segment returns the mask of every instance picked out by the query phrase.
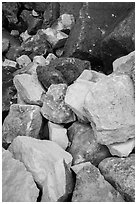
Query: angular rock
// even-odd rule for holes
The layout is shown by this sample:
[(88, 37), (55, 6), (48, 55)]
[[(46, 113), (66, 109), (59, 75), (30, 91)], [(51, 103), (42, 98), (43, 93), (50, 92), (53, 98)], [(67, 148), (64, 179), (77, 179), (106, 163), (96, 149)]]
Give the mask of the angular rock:
[(2, 53), (6, 52), (7, 50), (8, 52), (9, 44), (9, 40), (5, 38), (2, 38)]
[(80, 171), (78, 171), (76, 179), (76, 183), (74, 191), (73, 190), (72, 202), (124, 202), (124, 201), (121, 195), (107, 182), (101, 174), (98, 168), (97, 168), (91, 164), (87, 164), (87, 165), (83, 167)]
[(30, 137), (39, 138), (39, 134), (42, 123), (42, 117), (40, 113), (40, 107), (35, 105), (26, 105), (14, 104), (10, 106), (10, 110), (8, 115), (5, 119), (3, 124), (2, 131), (3, 137), (2, 135), (3, 141), (3, 143), (7, 143), (10, 144), (16, 136), (26, 136)]
[(56, 85), (52, 84), (49, 88), (45, 95), (43, 95), (43, 105), (41, 109), (41, 112), (44, 117), (52, 122), (57, 123), (68, 123), (74, 121), (75, 121), (75, 116), (71, 109), (65, 104), (64, 99), (66, 93), (67, 85), (65, 84), (60, 84)]
[(53, 53), (49, 53), (47, 57), (46, 58), (46, 65), (49, 65), (51, 61), (57, 58)]
[(7, 59), (6, 58), (2, 64), (2, 66), (7, 67), (11, 67), (16, 68), (17, 66), (17, 62)]
[(6, 58), (10, 60), (16, 61), (17, 58), (24, 54), (24, 51), (22, 47), (20, 46), (14, 45), (16, 46), (11, 46), (6, 54)]
[(11, 30), (10, 34), (13, 36), (15, 36), (15, 37), (19, 36), (19, 31), (17, 30)]
[(45, 66), (46, 64), (46, 60), (42, 55), (40, 56), (35, 56), (33, 59), (33, 63), (35, 63), (41, 66)]
[(128, 74), (132, 79), (135, 84), (135, 51), (132, 52), (127, 55), (117, 59), (113, 62), (113, 72), (117, 74)]
[(78, 173), (82, 168), (83, 170), (83, 167), (87, 166), (85, 167), (90, 166), (91, 166), (91, 163), (89, 162), (85, 162), (83, 163), (77, 164), (73, 166), (71, 166), (71, 169), (76, 173), (74, 174), (78, 174)]
[(131, 153), (135, 146), (135, 139), (133, 138), (131, 139), (130, 139), (123, 143), (116, 143), (106, 146), (108, 147), (111, 154), (114, 155), (118, 156), (119, 157), (129, 157), (127, 156)]
[(37, 78), (37, 74), (36, 70), (38, 66), (38, 64), (36, 63), (32, 62), (30, 63), (26, 66), (20, 69), (19, 68), (16, 72), (15, 71), (13, 75), (15, 76), (19, 74), (27, 74), (31, 75), (35, 78)]
[(64, 51), (64, 47), (62, 48), (60, 48), (56, 50), (56, 56), (60, 58), (61, 57), (63, 56)]
[(115, 188), (116, 190), (120, 192), (120, 193), (124, 198), (126, 202), (135, 202), (135, 154), (131, 154), (129, 157), (125, 158), (121, 158), (113, 157), (104, 159), (99, 165), (99, 168), (101, 172), (107, 181), (111, 183)]
[(21, 75), (16, 75), (13, 80), (14, 84), (21, 99), (27, 104), (38, 105), (42, 106), (42, 104), (41, 97), (44, 92), (45, 94), (45, 91), (39, 82), (37, 78), (31, 75), (27, 74), (19, 74)]
[(99, 143), (107, 145), (115, 143), (124, 142), (130, 138), (134, 138), (135, 134), (135, 112), (134, 93), (134, 89), (132, 81), (128, 75), (109, 75), (104, 79), (94, 82), (89, 82), (93, 84), (90, 86), (90, 90), (86, 96), (85, 101), (84, 108), (88, 118), (95, 132), (97, 140)]
[(23, 162), (26, 167), (28, 171), (32, 173), (34, 179), (42, 189), (43, 194), (42, 195), (42, 202), (51, 202), (64, 201), (64, 199), (68, 197), (71, 192), (72, 194), (73, 187), (73, 183), (72, 174), (70, 171), (70, 167), (72, 159), (71, 155), (65, 151), (58, 145), (55, 143), (51, 141), (45, 140), (38, 140), (33, 138), (27, 137), (20, 137), (18, 136), (13, 142), (10, 146), (9, 149), (11, 151), (15, 158)]
[(103, 39), (101, 46), (101, 57), (103, 61), (104, 67), (104, 71), (108, 73), (108, 74), (112, 72), (113, 69), (112, 64), (116, 59), (122, 56), (126, 55), (135, 50), (135, 10), (133, 10), (129, 13), (128, 17), (126, 14), (126, 18), (118, 24), (110, 34)]
[(73, 165), (75, 165), (84, 162), (90, 161), (93, 165), (97, 166), (103, 159), (109, 156), (110, 156), (110, 154), (106, 146), (105, 146), (98, 144), (94, 135), (94, 133), (90, 125), (83, 124), (78, 122), (74, 122), (72, 126), (68, 129), (68, 136), (70, 140), (71, 141), (72, 141), (71, 145), (68, 150), (68, 152), (72, 155), (73, 159)]
[(16, 61), (21, 69), (23, 67), (26, 66), (31, 63), (31, 62), (30, 58), (26, 55), (24, 55), (20, 56), (20, 57), (16, 59)]
[(4, 150), (3, 148), (2, 155), (2, 202), (36, 202), (39, 194), (39, 191), (36, 185), (30, 172), (27, 171), (23, 163), (19, 161), (12, 158), (12, 154), (7, 150)]
[(69, 142), (68, 140), (67, 133), (67, 129), (66, 129), (59, 125), (52, 123), (50, 121), (48, 122), (49, 134), (49, 139), (54, 142), (58, 144), (60, 146), (65, 150), (67, 147)]
[(32, 37), (33, 36), (29, 35), (27, 29), (26, 31), (21, 33), (20, 36), (22, 39), (22, 41), (25, 41)]

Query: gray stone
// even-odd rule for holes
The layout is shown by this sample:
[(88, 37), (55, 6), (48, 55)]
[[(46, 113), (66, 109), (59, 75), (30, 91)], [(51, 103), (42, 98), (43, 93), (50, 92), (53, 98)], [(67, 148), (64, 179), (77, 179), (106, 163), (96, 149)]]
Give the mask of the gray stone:
[(8, 51), (8, 50), (10, 43), (8, 39), (4, 38), (2, 38), (2, 53)]
[(7, 66), (13, 67), (16, 68), (17, 64), (18, 63), (12, 60), (6, 59), (5, 59), (3, 63), (2, 62), (2, 66), (6, 67)]
[(20, 68), (24, 67), (31, 63), (31, 62), (30, 58), (26, 55), (21, 55), (20, 57), (16, 59), (16, 61), (18, 64)]

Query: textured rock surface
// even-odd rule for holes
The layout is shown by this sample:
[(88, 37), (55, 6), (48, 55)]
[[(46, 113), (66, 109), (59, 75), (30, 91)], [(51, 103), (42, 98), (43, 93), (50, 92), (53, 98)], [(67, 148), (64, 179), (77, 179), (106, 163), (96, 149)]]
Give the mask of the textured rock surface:
[(135, 202), (135, 155), (133, 154), (126, 158), (117, 158), (115, 157), (111, 158), (107, 158), (102, 161), (99, 165), (99, 168), (101, 172), (104, 176), (106, 180), (110, 182), (124, 197), (127, 202)]
[(9, 149), (13, 154), (16, 159), (18, 159), (24, 163), (27, 169), (27, 170), (31, 172), (35, 181), (39, 184), (42, 189), (43, 194), (42, 195), (42, 201), (45, 202), (53, 202), (57, 201), (62, 198), (62, 200), (69, 195), (72, 191), (73, 182), (71, 173), (69, 169), (72, 161), (72, 159), (71, 155), (63, 150), (60, 146), (53, 142), (52, 141), (44, 140), (43, 141), (28, 137), (17, 137), (10, 146)]
[(91, 164), (90, 162), (85, 162), (83, 163), (77, 164), (73, 166), (71, 166), (71, 169), (76, 173), (74, 174), (78, 174), (78, 173), (82, 168), (83, 170), (83, 167), (87, 166), (85, 167), (89, 166), (90, 168)]
[(68, 151), (72, 156), (73, 158), (73, 165), (79, 164), (80, 163), (89, 161), (93, 164), (97, 166), (103, 159), (109, 156), (110, 156), (110, 154), (108, 150), (105, 146), (98, 144), (95, 138), (94, 133), (90, 125), (85, 125), (81, 123), (77, 122), (75, 122), (68, 130), (68, 138), (74, 138), (69, 140), (71, 141), (72, 139), (72, 143)]
[(91, 164), (90, 166), (89, 164), (85, 166), (79, 171), (78, 172), (76, 179), (76, 183), (75, 188), (73, 193), (72, 202), (124, 202), (124, 201), (121, 195), (107, 182), (101, 174), (99, 170)]
[(7, 150), (3, 150), (2, 153), (2, 202), (36, 202), (37, 198), (39, 194), (39, 190), (37, 188), (32, 176), (30, 172), (27, 171), (23, 163), (12, 158), (12, 154)]
[(2, 53), (8, 51), (9, 45), (9, 40), (5, 38), (2, 38)]
[(3, 125), (3, 142), (6, 143), (11, 143), (15, 137), (20, 136), (28, 136), (36, 138), (39, 138), (39, 132), (41, 127), (42, 121), (42, 117), (40, 113), (40, 107), (35, 105), (23, 105), (15, 104), (10, 106), (10, 111), (8, 115), (5, 119)]
[(2, 62), (2, 66), (7, 67), (7, 66), (16, 68), (17, 67), (17, 63), (16, 62), (11, 60), (5, 59), (3, 63)]
[(25, 66), (26, 66), (31, 63), (31, 62), (30, 58), (26, 55), (24, 55), (20, 56), (20, 57), (16, 59), (16, 62), (19, 64), (20, 68), (21, 68)]
[(52, 123), (50, 121), (48, 122), (49, 134), (49, 139), (54, 142), (58, 144), (60, 146), (65, 150), (67, 148), (69, 140), (68, 142), (67, 131), (68, 130), (59, 125)]
[(67, 86), (66, 84), (62, 84), (54, 85), (55, 84), (51, 85), (45, 95), (43, 95), (43, 105), (41, 109), (41, 112), (44, 117), (52, 122), (57, 123), (68, 123), (74, 121), (75, 121), (75, 116), (71, 109), (65, 104), (64, 100), (66, 92)]
[(27, 104), (41, 105), (42, 107), (42, 104), (41, 97), (44, 92), (45, 94), (45, 91), (36, 77), (33, 76), (28, 74), (19, 74), (21, 75), (16, 75), (13, 80), (14, 84), (21, 99)]

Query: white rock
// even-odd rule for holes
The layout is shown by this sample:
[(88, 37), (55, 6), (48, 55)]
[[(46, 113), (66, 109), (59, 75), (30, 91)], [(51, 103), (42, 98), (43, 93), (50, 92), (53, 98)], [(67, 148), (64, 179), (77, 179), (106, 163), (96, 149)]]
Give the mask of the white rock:
[(46, 58), (46, 65), (47, 65), (53, 60), (57, 58), (53, 53), (49, 53), (47, 57)]
[(7, 59), (6, 58), (2, 64), (2, 66), (10, 66), (16, 68), (17, 64), (17, 62)]
[(19, 95), (20, 99), (24, 101), (25, 103), (29, 104), (40, 105), (41, 103), (41, 97), (44, 92), (45, 94), (45, 90), (42, 87), (40, 83), (37, 78), (32, 75), (26, 74), (19, 74), (21, 75), (16, 75), (13, 80), (15, 86)]
[(21, 37), (23, 41), (25, 41), (30, 38), (32, 37), (32, 36), (28, 34), (27, 29), (26, 31), (20, 34), (20, 38)]
[(3, 148), (2, 155), (2, 202), (36, 202), (39, 194), (39, 191), (36, 185), (30, 172), (27, 171), (23, 163), (19, 161), (12, 158), (12, 154), (7, 150), (4, 150)]
[(71, 166), (71, 169), (76, 173), (74, 174), (78, 174), (78, 173), (82, 168), (83, 170), (83, 167), (87, 166), (91, 166), (91, 163), (89, 162), (83, 162), (85, 163), (76, 164), (78, 165)]
[(109, 150), (112, 155), (115, 155), (121, 157), (128, 157), (128, 156), (132, 151), (135, 146), (135, 138), (131, 138), (133, 139), (130, 139), (127, 141), (123, 143), (117, 143), (109, 145), (108, 146)]
[(49, 139), (54, 142), (58, 144), (60, 146), (65, 150), (67, 147), (69, 142), (68, 140), (67, 133), (67, 129), (64, 128), (60, 125), (55, 124), (49, 121), (48, 123), (49, 133)]
[(40, 56), (35, 56), (33, 59), (33, 63), (35, 63), (41, 66), (45, 66), (46, 64), (46, 60), (42, 55)]
[(26, 55), (24, 55), (20, 56), (20, 57), (16, 59), (16, 61), (19, 65), (21, 68), (26, 66), (30, 64), (31, 62), (30, 58)]
[(47, 140), (40, 140), (32, 138), (26, 137), (19, 137), (15, 138), (11, 145), (10, 144), (9, 150), (11, 151), (15, 158), (23, 162), (29, 172), (31, 172), (35, 181), (42, 187), (43, 194), (42, 197), (42, 201), (49, 202), (55, 202), (60, 198), (66, 194), (66, 185), (68, 184), (66, 178), (67, 174), (66, 169), (64, 166), (64, 161), (69, 169), (71, 165), (72, 160), (72, 156), (67, 152), (65, 151), (58, 145), (54, 142)]
[(32, 14), (34, 17), (38, 17), (40, 15), (34, 10), (32, 10)]

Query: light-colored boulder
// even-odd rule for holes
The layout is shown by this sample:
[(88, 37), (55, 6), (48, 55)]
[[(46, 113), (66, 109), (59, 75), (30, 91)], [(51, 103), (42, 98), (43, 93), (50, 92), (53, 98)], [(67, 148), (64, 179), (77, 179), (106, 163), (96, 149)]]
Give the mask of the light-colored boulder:
[(132, 151), (135, 146), (135, 138), (131, 138), (133, 139), (130, 139), (123, 143), (116, 143), (109, 145), (108, 146), (109, 150), (112, 155), (115, 155), (121, 157), (128, 157), (128, 156)]
[(46, 60), (42, 55), (40, 56), (35, 56), (33, 59), (33, 63), (35, 63), (41, 66), (45, 66), (46, 64)]
[(42, 105), (41, 98), (42, 95), (45, 91), (38, 80), (37, 77), (32, 76), (34, 75), (24, 74), (19, 74), (21, 75), (16, 75), (13, 80), (14, 84), (21, 99), (27, 104)]
[(4, 67), (8, 66), (16, 68), (17, 64), (17, 62), (7, 59), (6, 58), (2, 64), (2, 66), (6, 66)]
[(55, 124), (49, 121), (48, 123), (49, 133), (49, 139), (54, 142), (58, 144), (60, 146), (65, 150), (67, 147), (69, 142), (68, 140), (67, 133), (67, 129), (63, 128), (61, 125)]
[(32, 173), (34, 179), (42, 189), (43, 194), (42, 195), (42, 201), (45, 202), (55, 202), (66, 196), (71, 192), (72, 194), (72, 188), (70, 188), (70, 185), (72, 185), (72, 175), (70, 171), (71, 161), (72, 163), (72, 157), (69, 153), (65, 151), (58, 145), (54, 142), (47, 140), (38, 140), (33, 138), (27, 137), (16, 137), (10, 146), (9, 149), (12, 153), (14, 157), (24, 163), (28, 171)]
[(20, 67), (20, 68), (24, 67), (31, 63), (31, 59), (26, 55), (23, 55), (19, 57), (16, 59), (17, 64), (18, 63)]
[(18, 34), (20, 34), (18, 30), (11, 30), (10, 34), (16, 37), (20, 35)]
[(39, 195), (39, 191), (36, 185), (30, 172), (27, 171), (23, 163), (13, 158), (12, 159), (12, 155), (8, 150), (4, 150), (3, 148), (2, 155), (2, 202), (36, 202)]
[(53, 53), (49, 53), (47, 57), (46, 58), (46, 65), (49, 65), (51, 61), (57, 58)]

